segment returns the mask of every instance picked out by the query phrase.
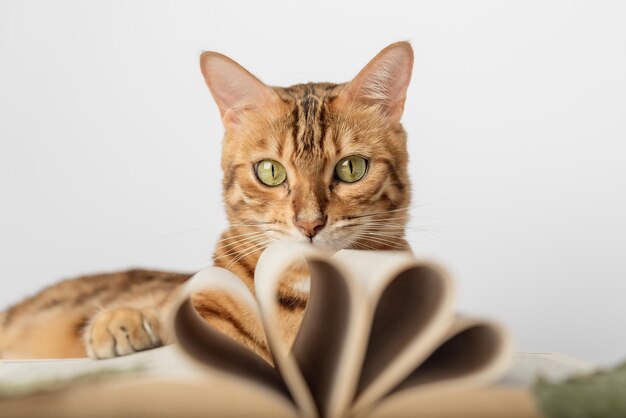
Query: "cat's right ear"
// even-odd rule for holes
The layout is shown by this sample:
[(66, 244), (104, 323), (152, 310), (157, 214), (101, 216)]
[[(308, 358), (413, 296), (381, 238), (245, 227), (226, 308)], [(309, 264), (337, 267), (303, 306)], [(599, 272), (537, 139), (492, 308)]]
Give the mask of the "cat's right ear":
[(200, 64), (202, 73), (212, 95), (221, 113), (223, 123), (226, 129), (236, 128), (241, 122), (245, 113), (257, 109), (261, 109), (266, 112), (272, 109), (280, 109), (282, 101), (277, 94), (248, 71), (233, 60), (216, 52), (205, 52), (201, 55)]
[(385, 116), (391, 125), (397, 125), (402, 115), (408, 86), (410, 81), (413, 64), (413, 51), (411, 45), (407, 42), (397, 42), (386, 47), (364, 67), (354, 79), (346, 85), (335, 101), (335, 106), (347, 108), (356, 103), (378, 107)]

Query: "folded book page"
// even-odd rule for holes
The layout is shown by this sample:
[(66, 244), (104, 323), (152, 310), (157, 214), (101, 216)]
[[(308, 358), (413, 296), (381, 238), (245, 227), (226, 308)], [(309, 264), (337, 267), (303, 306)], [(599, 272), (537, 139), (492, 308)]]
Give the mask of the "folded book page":
[[(240, 385), (247, 386), (251, 385), (266, 396), (272, 398), (284, 408), (284, 403), (289, 403), (294, 410), (292, 397), (277, 369), (273, 367), (261, 357), (247, 348), (216, 330), (198, 315), (191, 303), (191, 295), (196, 292), (226, 292), (239, 302), (240, 308), (249, 311), (260, 321), (258, 307), (253, 296), (243, 282), (231, 272), (221, 268), (211, 267), (199, 272), (188, 282), (179, 296), (179, 301), (172, 318), (172, 331), (178, 348), (188, 357), (207, 369), (209, 373), (222, 375), (222, 378), (238, 381)], [(213, 394), (220, 391), (220, 386), (215, 385), (205, 389)]]

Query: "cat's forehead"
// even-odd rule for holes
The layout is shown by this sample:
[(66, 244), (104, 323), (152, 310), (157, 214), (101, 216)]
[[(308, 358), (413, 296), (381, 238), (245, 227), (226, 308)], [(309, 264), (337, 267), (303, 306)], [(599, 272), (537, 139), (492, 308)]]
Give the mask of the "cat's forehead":
[(326, 132), (330, 122), (330, 104), (341, 89), (342, 85), (327, 83), (306, 83), (283, 88), (273, 88), (289, 107), (290, 111), (286, 116), (286, 123), (290, 130), (290, 135), (285, 140), (290, 142), (282, 143), (282, 151), (289, 153), (294, 163), (301, 167), (318, 167), (324, 160), (333, 144), (329, 144)]
[(277, 92), (282, 99), (286, 101), (299, 101), (311, 99), (314, 100), (324, 100), (336, 97), (338, 93), (345, 84), (341, 84), (322, 82), (315, 83), (311, 82), (298, 84), (287, 87), (272, 87), (273, 90)]

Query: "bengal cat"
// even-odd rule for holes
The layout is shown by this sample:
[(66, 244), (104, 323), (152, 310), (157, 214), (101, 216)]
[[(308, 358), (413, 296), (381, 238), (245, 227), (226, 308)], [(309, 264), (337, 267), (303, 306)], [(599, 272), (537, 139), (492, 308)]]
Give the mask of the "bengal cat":
[[(214, 253), (214, 264), (229, 269), (240, 277), (252, 291), (255, 267), (261, 251), (277, 238), (306, 243), (333, 251), (345, 248), (362, 249), (409, 249), (404, 236), (410, 193), (407, 165), (406, 133), (400, 123), (413, 64), (413, 51), (408, 43), (400, 42), (388, 46), (366, 65), (352, 81), (343, 84), (309, 83), (286, 87), (269, 87), (228, 57), (214, 52), (204, 52), (201, 57), (201, 72), (220, 111), (225, 131), (222, 146), (223, 194), (229, 226), (217, 243)], [(102, 358), (124, 355), (165, 344), (170, 340), (162, 323), (172, 296), (191, 275), (141, 270), (133, 270), (66, 280), (49, 287), (0, 314), (0, 358), (59, 358), (88, 356)], [(227, 335), (251, 348), (270, 361), (263, 335), (258, 325), (227, 296), (199, 294), (194, 297), (194, 305), (202, 317)], [(283, 331), (288, 343), (293, 339), (307, 301), (308, 278), (306, 266), (294, 266), (286, 276), (277, 301), (281, 306)]]

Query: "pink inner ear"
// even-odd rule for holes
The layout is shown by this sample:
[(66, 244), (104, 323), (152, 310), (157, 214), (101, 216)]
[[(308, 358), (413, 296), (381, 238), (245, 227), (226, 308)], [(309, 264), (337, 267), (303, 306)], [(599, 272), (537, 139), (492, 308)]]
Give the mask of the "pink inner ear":
[(234, 61), (223, 55), (211, 52), (202, 54), (201, 61), (201, 69), (207, 84), (221, 113), (225, 124), (239, 122), (238, 114), (243, 111), (255, 108), (265, 108), (279, 101), (278, 95), (254, 76)]
[(349, 83), (344, 92), (345, 97), (343, 103), (359, 102), (369, 105), (379, 105), (386, 114), (395, 122), (399, 121), (411, 76), (413, 61), (412, 49), (408, 43), (400, 43), (390, 45), (382, 51)]

